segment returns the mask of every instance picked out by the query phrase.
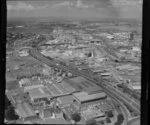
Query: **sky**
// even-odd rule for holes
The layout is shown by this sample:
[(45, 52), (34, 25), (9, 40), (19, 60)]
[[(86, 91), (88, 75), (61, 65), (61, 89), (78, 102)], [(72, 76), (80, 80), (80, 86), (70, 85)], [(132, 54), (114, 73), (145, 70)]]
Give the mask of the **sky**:
[(141, 0), (18, 0), (7, 0), (7, 17), (9, 18), (13, 18), (32, 17), (55, 17), (74, 18), (91, 19), (110, 18), (125, 18), (138, 19), (142, 19), (142, 2), (138, 2)]

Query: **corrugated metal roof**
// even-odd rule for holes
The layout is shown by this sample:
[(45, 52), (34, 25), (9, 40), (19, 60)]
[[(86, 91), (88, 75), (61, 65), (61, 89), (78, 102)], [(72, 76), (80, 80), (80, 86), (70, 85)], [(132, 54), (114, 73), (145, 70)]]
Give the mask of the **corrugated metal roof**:
[(76, 92), (78, 93), (73, 93), (74, 96), (77, 97), (89, 95), (88, 94), (87, 92)]
[(35, 116), (35, 113), (31, 108), (28, 103), (24, 103), (22, 104), (18, 104), (17, 106), (17, 110), (20, 116), (25, 118), (26, 117)]
[(103, 91), (102, 93), (98, 93), (84, 96), (78, 96), (77, 99), (81, 102), (87, 101), (90, 100), (98, 99), (99, 97), (99, 99), (107, 96), (106, 95)]

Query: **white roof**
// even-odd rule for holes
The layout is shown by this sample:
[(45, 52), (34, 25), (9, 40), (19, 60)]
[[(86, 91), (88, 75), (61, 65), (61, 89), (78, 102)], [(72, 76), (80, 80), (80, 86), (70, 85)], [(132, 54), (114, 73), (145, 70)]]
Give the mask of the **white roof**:
[(135, 90), (141, 90), (141, 86), (139, 85), (135, 85), (137, 86), (133, 86), (131, 87)]

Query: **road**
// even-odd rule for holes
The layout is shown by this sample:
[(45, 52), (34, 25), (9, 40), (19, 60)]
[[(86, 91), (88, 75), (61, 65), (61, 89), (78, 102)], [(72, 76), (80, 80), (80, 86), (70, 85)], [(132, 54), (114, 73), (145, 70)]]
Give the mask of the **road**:
[[(117, 92), (114, 88), (110, 88), (110, 86), (108, 86), (105, 84), (101, 82), (101, 83), (97, 81), (101, 81), (101, 79), (97, 78), (97, 80), (96, 80), (90, 75), (84, 72), (80, 71), (76, 68), (72, 66), (70, 68), (70, 66), (63, 63), (61, 63), (58, 61), (56, 61), (52, 59), (48, 59), (35, 49), (31, 49), (33, 50), (30, 50), (30, 55), (40, 61), (48, 65), (48, 66), (52, 66), (63, 70), (66, 71), (68, 71), (77, 76), (81, 76), (89, 80), (98, 85), (103, 89), (105, 93), (109, 95), (111, 97), (113, 97), (128, 105), (135, 111), (136, 111), (136, 113), (140, 114), (140, 108), (139, 104), (138, 104), (134, 102), (130, 98), (126, 97), (121, 93)], [(55, 65), (58, 64), (60, 65)]]

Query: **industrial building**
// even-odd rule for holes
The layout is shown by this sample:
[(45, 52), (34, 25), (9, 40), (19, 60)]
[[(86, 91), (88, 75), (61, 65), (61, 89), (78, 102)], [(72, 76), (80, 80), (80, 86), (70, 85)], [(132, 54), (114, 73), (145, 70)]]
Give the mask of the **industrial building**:
[(132, 85), (132, 89), (135, 90), (141, 90), (141, 85)]
[(81, 104), (87, 103), (92, 101), (96, 101), (102, 99), (106, 99), (107, 97), (107, 95), (103, 92), (99, 93), (93, 94), (90, 95), (80, 96), (75, 96), (78, 102)]
[(74, 99), (74, 96), (72, 95), (66, 95), (68, 96), (64, 96), (57, 98), (57, 99), (59, 103), (59, 107), (63, 107), (69, 104), (73, 103)]
[(45, 108), (47, 109), (43, 109), (40, 114), (40, 117), (44, 120), (49, 118), (53, 115), (51, 110), (53, 109), (50, 108)]
[(49, 85), (47, 85), (47, 89), (48, 89), (50, 94), (54, 97), (65, 96), (63, 95), (68, 95), (76, 91), (76, 89), (72, 87), (67, 83), (64, 81), (63, 82), (55, 84)]
[(33, 87), (31, 88), (26, 90), (27, 93), (28, 91), (31, 102), (35, 104), (36, 103), (46, 100), (47, 98), (51, 98), (52, 97), (47, 88), (43, 86), (38, 86), (38, 89), (37, 87)]
[(38, 117), (34, 111), (28, 103), (19, 103), (21, 104), (17, 104), (16, 109), (17, 114), (21, 117), (19, 118), (23, 118), (23, 120), (29, 120), (33, 119), (38, 118)]
[(73, 93), (73, 96), (77, 97), (76, 98), (84, 96), (87, 96), (89, 94), (86, 92), (75, 92), (77, 93)]
[(85, 120), (89, 119), (94, 118), (104, 117), (106, 115), (104, 113), (99, 110), (94, 109), (90, 109), (90, 107), (88, 110), (84, 111), (82, 111), (81, 115), (82, 113), (82, 118), (83, 116)]
[(28, 86), (24, 87), (24, 92), (28, 92), (26, 91), (36, 88), (44, 87), (45, 86), (41, 84), (39, 85)]

